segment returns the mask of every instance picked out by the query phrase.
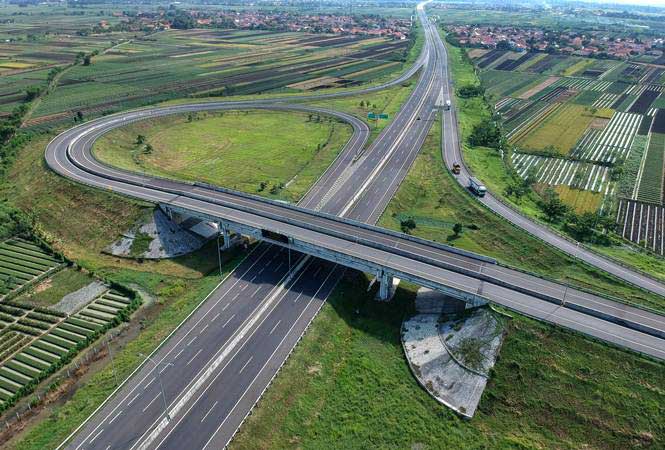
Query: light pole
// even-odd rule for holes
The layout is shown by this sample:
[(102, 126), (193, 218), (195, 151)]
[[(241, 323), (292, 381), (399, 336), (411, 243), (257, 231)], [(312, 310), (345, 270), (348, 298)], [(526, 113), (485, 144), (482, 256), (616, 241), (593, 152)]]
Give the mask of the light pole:
[[(157, 371), (157, 376), (159, 380), (160, 387), (163, 400), (164, 409), (164, 413), (168, 421), (172, 420), (169, 414), (163, 386), (161, 375), (161, 371), (159, 369), (159, 364), (154, 361), (150, 356), (147, 356), (140, 352), (139, 355), (152, 363)], [(166, 367), (174, 365), (171, 363), (166, 363)]]

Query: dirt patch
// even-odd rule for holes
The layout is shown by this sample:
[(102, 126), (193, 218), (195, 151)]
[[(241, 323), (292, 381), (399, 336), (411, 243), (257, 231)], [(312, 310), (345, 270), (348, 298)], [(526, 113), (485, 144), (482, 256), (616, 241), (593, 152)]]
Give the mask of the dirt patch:
[(521, 94), (518, 98), (524, 100), (528, 99), (532, 96), (543, 90), (559, 80), (559, 77), (550, 77), (544, 81)]
[(48, 289), (52, 286), (52, 280), (51, 278), (47, 278), (47, 279), (40, 283), (35, 287), (34, 288), (34, 293), (39, 293), (44, 291)]
[(598, 129), (604, 129), (607, 125), (609, 123), (609, 119), (601, 118), (594, 118), (591, 123), (590, 122), (589, 128)]

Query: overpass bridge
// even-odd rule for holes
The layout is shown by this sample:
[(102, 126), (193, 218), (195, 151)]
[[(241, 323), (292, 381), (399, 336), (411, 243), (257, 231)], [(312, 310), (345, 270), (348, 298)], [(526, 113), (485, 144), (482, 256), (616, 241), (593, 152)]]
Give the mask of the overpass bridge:
[[(590, 293), (499, 264), (492, 259), (448, 246), (333, 215), (199, 183), (189, 183), (152, 177), (128, 172), (102, 164), (95, 159), (91, 151), (92, 144), (99, 136), (130, 121), (160, 114), (159, 109), (145, 112), (137, 111), (116, 117), (111, 116), (68, 130), (49, 144), (46, 155), (48, 164), (58, 173), (85, 184), (159, 204), (167, 211), (179, 212), (217, 223), (227, 239), (230, 232), (240, 233), (303, 253), (376, 275), (380, 283), (380, 294), (385, 298), (394, 277), (436, 290), (474, 305), (492, 302), (528, 315), (535, 302), (548, 302), (554, 308), (584, 314), (583, 324), (579, 314), (558, 319), (560, 325), (581, 328), (585, 333), (665, 360), (665, 320), (658, 314)], [(360, 126), (340, 113), (336, 113), (340, 120), (349, 120), (355, 128)], [(164, 114), (184, 111), (187, 106), (177, 106), (175, 111), (163, 111)], [(284, 105), (277, 108), (308, 108), (304, 106)]]

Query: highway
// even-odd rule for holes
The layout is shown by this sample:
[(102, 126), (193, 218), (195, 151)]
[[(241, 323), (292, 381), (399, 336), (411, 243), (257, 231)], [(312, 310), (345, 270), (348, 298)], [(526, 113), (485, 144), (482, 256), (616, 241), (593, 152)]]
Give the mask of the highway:
[[(158, 115), (207, 109), (228, 109), (266, 108), (307, 110), (306, 106), (262, 101), (195, 104), (144, 110), (104, 117), (64, 132), (48, 145), (46, 156), (49, 166), (65, 176), (93, 186), (159, 203), (172, 204), (214, 215), (231, 215), (238, 220), (259, 221), (334, 249), (348, 251), (352, 244), (356, 253), (388, 262), (401, 261), (412, 270), (433, 273), (443, 281), (473, 292), (480, 291), (511, 308), (658, 357), (665, 357), (660, 339), (488, 281), (479, 276), (536, 284), (527, 291), (547, 289), (554, 295), (563, 293), (571, 303), (587, 301), (596, 308), (618, 308), (621, 313), (658, 331), (663, 323), (659, 317), (574, 290), (562, 291), (562, 287), (489, 262), (358, 223), (374, 223), (382, 213), (415, 158), (433, 120), (435, 103), (447, 70), (440, 49), (434, 52), (430, 46), (439, 36), (419, 10), (427, 37), (427, 62), (412, 95), (400, 112), (356, 162), (369, 133), (362, 121), (323, 109), (318, 110), (350, 122), (355, 134), (332, 165), (301, 201), (302, 208), (292, 208), (237, 193), (131, 174), (95, 162), (90, 151), (93, 142), (106, 131), (125, 123)], [(69, 448), (223, 448), (230, 440), (336, 284), (344, 269), (331, 263), (289, 252), (270, 244), (260, 244), (152, 356), (158, 367), (146, 362), (67, 443)], [(400, 252), (391, 254), (373, 245), (356, 243), (358, 236), (381, 245), (391, 245)], [(163, 400), (168, 404), (169, 419), (163, 415)], [(314, 208), (331, 215), (316, 214), (303, 208)], [(338, 220), (333, 215), (345, 216), (355, 222)], [(164, 385), (165, 399), (161, 397), (160, 383)]]
[[(344, 270), (321, 261), (306, 261), (305, 272), (290, 272), (293, 279), (289, 278), (287, 255), (283, 251), (268, 245), (261, 245), (241, 264), (152, 356), (159, 363), (169, 408), (173, 418), (168, 429), (152, 432), (158, 424), (163, 424), (155, 376), (157, 372), (150, 363), (144, 364), (134, 375), (85, 425), (67, 444), (72, 448), (182, 448), (178, 441), (186, 440), (188, 448), (221, 448), (229, 441), (336, 284)], [(339, 175), (360, 172), (349, 164), (362, 147), (347, 144), (341, 155), (304, 198), (301, 205), (325, 209), (328, 183), (339, 180)], [(375, 158), (374, 153), (387, 152), (392, 145), (387, 135), (397, 129), (404, 129), (408, 114), (398, 115), (365, 153), (363, 161)], [(203, 417), (196, 419), (191, 414), (204, 410)], [(333, 189), (337, 194), (342, 183), (337, 183)], [(363, 140), (356, 129), (354, 135), (359, 141)], [(405, 110), (416, 101), (412, 100), (405, 105)], [(243, 360), (244, 355), (252, 355), (250, 359)], [(237, 109), (249, 107), (236, 104)], [(417, 152), (417, 147), (412, 145), (411, 150)]]
[[(600, 255), (584, 246), (555, 232), (545, 225), (536, 222), (529, 218), (488, 191), (485, 196), (477, 200), (497, 214), (532, 235), (552, 246), (595, 267), (607, 272), (634, 285), (665, 297), (665, 284), (645, 274), (641, 273)], [(443, 159), (448, 169), (452, 171), (453, 163), (461, 164), (461, 173), (456, 176), (458, 183), (466, 188), (472, 175), (469, 169), (464, 163), (464, 159), (461, 152), (456, 113), (455, 107), (443, 112), (442, 149)], [(454, 103), (453, 86), (447, 71), (444, 75), (444, 96)], [(445, 46), (440, 37), (434, 41), (435, 51), (443, 55), (447, 55)]]

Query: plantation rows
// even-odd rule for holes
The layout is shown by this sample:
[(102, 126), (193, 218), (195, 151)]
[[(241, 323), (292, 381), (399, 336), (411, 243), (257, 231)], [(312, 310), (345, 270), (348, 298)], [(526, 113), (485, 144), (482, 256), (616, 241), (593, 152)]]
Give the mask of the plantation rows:
[(3, 322), (11, 318), (15, 321), (1, 332), (0, 359), (0, 408), (4, 409), (10, 405), (18, 398), (31, 391), (38, 382), (59, 368), (102, 333), (109, 328), (116, 325), (136, 306), (136, 301), (119, 292), (111, 290), (98, 297), (80, 311), (69, 317), (45, 310), (36, 310), (13, 304), (0, 304), (0, 311), (4, 314), (0, 318)]
[(665, 256), (665, 209), (662, 205), (655, 205), (627, 199), (620, 199), (616, 217), (617, 231), (623, 237), (660, 255)]
[(663, 201), (664, 180), (663, 179), (665, 167), (665, 134), (657, 133), (652, 133), (650, 137), (647, 153), (644, 165), (638, 185), (637, 199), (644, 202), (648, 202), (657, 204), (661, 204)]
[(606, 126), (601, 130), (593, 128), (588, 129), (576, 145), (571, 154), (575, 158), (589, 161), (613, 163), (619, 159), (625, 160), (628, 156), (632, 143), (633, 139), (639, 128), (643, 117), (638, 114), (623, 113), (617, 112), (612, 118)]
[(43, 276), (48, 272), (60, 266), (62, 262), (52, 255), (47, 253), (40, 247), (23, 239), (14, 238), (0, 243), (0, 298), (2, 298), (11, 292)]
[(559, 158), (544, 157), (527, 154), (513, 153), (512, 158), (513, 167), (522, 178), (530, 177), (538, 183), (556, 186), (561, 185), (606, 194), (610, 193), (609, 168), (602, 166)]

